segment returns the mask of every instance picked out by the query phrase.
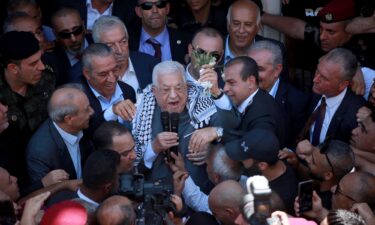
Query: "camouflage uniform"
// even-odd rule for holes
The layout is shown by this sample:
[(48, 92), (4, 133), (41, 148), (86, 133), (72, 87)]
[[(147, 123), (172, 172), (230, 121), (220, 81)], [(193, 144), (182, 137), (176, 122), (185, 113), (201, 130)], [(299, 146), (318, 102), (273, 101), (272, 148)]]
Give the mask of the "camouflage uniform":
[(47, 103), (55, 87), (55, 75), (48, 65), (46, 66), (46, 70), (42, 72), (42, 77), (38, 84), (34, 86), (28, 86), (25, 96), (22, 96), (12, 91), (5, 80), (3, 68), (0, 71), (0, 102), (4, 105), (8, 106), (7, 116), (8, 114), (9, 127), (0, 134), (0, 165), (6, 168), (9, 172), (9, 173), (18, 177), (21, 187), (27, 179), (27, 174), (25, 160), (25, 149), (31, 135), (48, 116), (47, 109)]

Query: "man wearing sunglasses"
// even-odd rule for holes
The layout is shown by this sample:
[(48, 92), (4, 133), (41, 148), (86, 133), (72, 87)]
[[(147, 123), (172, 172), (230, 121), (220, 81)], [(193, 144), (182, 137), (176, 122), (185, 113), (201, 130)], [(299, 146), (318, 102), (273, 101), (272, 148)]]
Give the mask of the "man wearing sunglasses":
[[(371, 209), (375, 204), (375, 176), (366, 172), (361, 171), (357, 171), (352, 173), (349, 173), (342, 178), (335, 187), (332, 188), (332, 209), (340, 209), (353, 210), (354, 204), (359, 203), (367, 203)], [(302, 213), (302, 214), (311, 218), (320, 223), (328, 214), (329, 210), (321, 205), (321, 200), (317, 194), (313, 192), (313, 206), (312, 210)], [(299, 213), (297, 209), (296, 212), (297, 216), (299, 216)], [(299, 204), (295, 204), (295, 210), (297, 205)]]
[[(304, 158), (307, 164), (307, 172), (310, 177), (306, 177), (306, 179), (312, 178), (317, 185), (317, 193), (322, 200), (323, 206), (329, 209), (331, 208), (331, 199), (332, 195), (331, 188), (336, 185), (343, 177), (353, 169), (354, 165), (354, 154), (349, 145), (344, 142), (337, 140), (331, 140), (327, 141), (323, 144), (318, 147), (313, 147), (306, 139), (305, 142), (298, 145), (297, 150), (298, 151), (305, 149), (311, 149), (311, 154)], [(304, 166), (300, 164), (297, 171), (302, 171)]]
[[(215, 58), (215, 63), (214, 67), (221, 63), (223, 52), (223, 40), (221, 35), (218, 31), (213, 28), (202, 28), (195, 34), (191, 43), (188, 47), (188, 51), (190, 58), (190, 64), (187, 65), (186, 70), (186, 80), (196, 83), (200, 77), (200, 69), (201, 69), (198, 65), (196, 56), (200, 55), (209, 54)], [(224, 83), (219, 72), (218, 74), (218, 82), (220, 87), (224, 87)]]
[(73, 8), (62, 8), (57, 11), (53, 15), (51, 20), (54, 32), (55, 32), (57, 43), (56, 47), (55, 52), (56, 57), (58, 58), (61, 65), (60, 70), (63, 70), (62, 74), (66, 74), (65, 83), (74, 81), (78, 79), (82, 72), (82, 65), (81, 61), (82, 55), (83, 50), (89, 45), (85, 38), (85, 28), (82, 20), (80, 16), (78, 11)]
[(161, 61), (170, 60), (178, 61), (182, 64), (186, 64), (185, 57), (187, 53), (187, 47), (191, 40), (191, 35), (182, 31), (168, 27), (167, 26), (167, 18), (170, 8), (169, 2), (166, 0), (138, 0), (138, 4), (134, 11), (141, 20), (142, 24), (141, 28), (130, 32), (134, 38), (130, 39), (129, 45), (131, 50), (143, 52), (151, 55), (161, 60)]

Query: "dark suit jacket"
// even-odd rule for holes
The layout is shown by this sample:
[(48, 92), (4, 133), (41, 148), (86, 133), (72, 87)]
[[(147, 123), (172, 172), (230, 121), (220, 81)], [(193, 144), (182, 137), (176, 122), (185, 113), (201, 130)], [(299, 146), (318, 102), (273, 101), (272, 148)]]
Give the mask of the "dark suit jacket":
[(226, 148), (240, 149), (242, 141), (242, 136), (247, 132), (255, 128), (261, 128), (270, 130), (275, 133), (278, 138), (280, 143), (284, 143), (283, 130), (284, 130), (280, 122), (281, 118), (278, 114), (278, 108), (277, 104), (271, 95), (270, 95), (265, 91), (260, 88), (255, 95), (252, 102), (246, 109), (242, 118), (241, 124), (237, 129), (233, 130), (224, 130), (224, 135), (222, 140), (225, 144)]
[[(192, 39), (192, 35), (183, 31), (176, 29), (168, 27), (167, 27), (169, 34), (172, 60), (177, 61), (184, 65), (186, 64), (185, 57), (187, 55), (188, 51), (188, 45), (191, 41)], [(129, 34), (131, 34), (131, 38), (129, 38), (129, 46), (130, 50), (137, 51), (138, 51), (140, 43), (141, 29), (141, 27), (140, 27), (132, 32), (129, 31)]]
[(157, 58), (154, 57), (147, 54), (135, 51), (129, 51), (129, 56), (133, 65), (140, 88), (143, 89), (149, 84), (152, 83), (152, 73), (154, 66), (160, 62)]
[(79, 78), (82, 73), (82, 64), (79, 60), (75, 65), (71, 66), (69, 59), (65, 51), (62, 46), (56, 44), (56, 46), (53, 51), (53, 52), (50, 53), (49, 60), (57, 60), (56, 65), (57, 63), (57, 68), (56, 66), (58, 76), (57, 79), (57, 86), (60, 85), (75, 81)]
[[(102, 123), (105, 121), (104, 116), (104, 112), (101, 107), (101, 105), (98, 99), (97, 99), (92, 91), (89, 86), (87, 81), (82, 74), (80, 81), (78, 82), (82, 84), (84, 91), (88, 98), (90, 103), (90, 106), (93, 108), (94, 112), (90, 119), (89, 128), (85, 130), (85, 134), (89, 138), (93, 136), (94, 132), (100, 125)], [(130, 99), (134, 104), (136, 101), (136, 97), (134, 89), (130, 86), (124, 82), (118, 81), (118, 83), (123, 93), (123, 98), (126, 99)]]
[(305, 123), (307, 119), (307, 112), (310, 100), (310, 97), (293, 86), (285, 81), (280, 80), (278, 88), (276, 93), (275, 100), (279, 105), (281, 110), (280, 115), (282, 115), (282, 120), (285, 124), (286, 134), (286, 147), (294, 147), (296, 140), (297, 136)]
[[(357, 127), (356, 113), (360, 107), (364, 106), (365, 102), (364, 98), (362, 96), (356, 95), (352, 92), (350, 88), (348, 88), (343, 100), (339, 106), (332, 119), (330, 123), (327, 131), (326, 138), (337, 139), (348, 143), (350, 142), (351, 134), (352, 130)], [(309, 112), (309, 115), (311, 115), (319, 101), (321, 97), (320, 95), (314, 95), (312, 101)]]
[[(31, 138), (26, 149), (26, 158), (29, 176), (32, 186), (36, 188), (42, 187), (41, 180), (46, 174), (55, 169), (63, 169), (70, 175), (69, 179), (78, 179), (74, 167), (74, 166), (64, 141), (58, 132), (51, 119), (47, 119), (38, 129)], [(83, 137), (80, 142), (81, 163), (82, 169), (85, 161), (92, 150), (92, 146), (91, 141)]]

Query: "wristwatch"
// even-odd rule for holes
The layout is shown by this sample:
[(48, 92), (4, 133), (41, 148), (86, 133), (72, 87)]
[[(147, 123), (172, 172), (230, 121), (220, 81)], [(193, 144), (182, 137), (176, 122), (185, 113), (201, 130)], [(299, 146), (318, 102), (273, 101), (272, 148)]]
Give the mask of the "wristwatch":
[(219, 127), (216, 127), (217, 141), (220, 142), (222, 137), (223, 137), (223, 128)]

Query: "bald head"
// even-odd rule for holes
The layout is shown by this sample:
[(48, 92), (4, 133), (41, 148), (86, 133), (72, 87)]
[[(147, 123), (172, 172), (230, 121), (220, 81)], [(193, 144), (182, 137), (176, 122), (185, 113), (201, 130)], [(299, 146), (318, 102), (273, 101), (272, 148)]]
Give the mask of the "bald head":
[(96, 214), (97, 220), (101, 225), (112, 225), (119, 224), (130, 225), (134, 223), (135, 219), (135, 213), (132, 207), (131, 202), (129, 199), (123, 196), (112, 196), (104, 201), (99, 207)]
[(55, 122), (60, 123), (64, 121), (64, 117), (67, 115), (74, 114), (78, 111), (78, 108), (76, 104), (74, 104), (75, 99), (80, 96), (85, 95), (82, 91), (76, 88), (70, 87), (63, 87), (56, 90), (51, 97), (51, 98), (48, 105), (48, 112), (51, 119)]
[(241, 212), (240, 208), (242, 200), (242, 198), (246, 193), (245, 191), (238, 182), (232, 180), (228, 180), (220, 183), (212, 189), (210, 193), (208, 198), (210, 210), (212, 211), (214, 216), (224, 225), (229, 224), (233, 224), (235, 219)]

